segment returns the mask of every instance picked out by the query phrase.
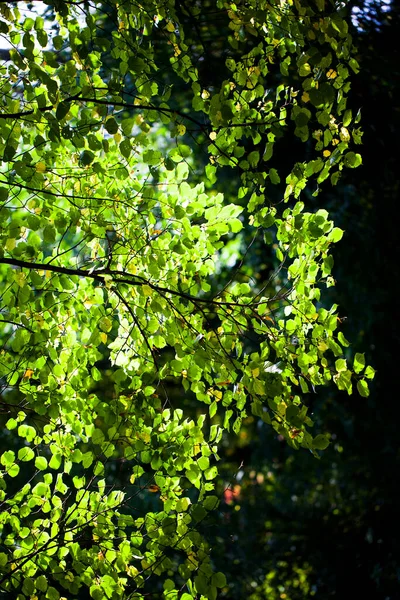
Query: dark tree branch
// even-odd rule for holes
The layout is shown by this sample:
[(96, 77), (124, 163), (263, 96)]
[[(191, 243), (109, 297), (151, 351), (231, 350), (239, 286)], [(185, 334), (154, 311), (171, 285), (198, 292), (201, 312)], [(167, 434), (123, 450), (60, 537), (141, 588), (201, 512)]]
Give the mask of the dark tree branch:
[[(154, 105), (146, 105), (129, 103), (110, 100), (84, 97), (77, 96), (68, 97), (63, 100), (63, 102), (68, 103), (74, 101), (78, 101), (86, 103), (91, 103), (99, 105), (114, 106), (127, 109), (144, 110), (152, 111), (152, 110), (180, 116), (182, 118), (190, 121), (202, 129), (204, 129), (204, 125), (194, 118), (175, 109), (171, 109), (162, 107), (158, 107)], [(47, 105), (49, 106), (39, 107), (27, 111), (23, 111), (12, 113), (0, 113), (0, 119), (16, 119), (32, 115), (37, 109), (41, 112), (46, 112), (54, 109), (55, 105)]]
[(78, 269), (71, 269), (66, 267), (62, 267), (46, 263), (38, 263), (30, 262), (18, 259), (10, 258), (6, 258), (2, 257), (0, 260), (0, 264), (6, 264), (17, 267), (38, 270), (42, 270), (54, 272), (67, 275), (72, 276), (88, 277), (98, 281), (104, 282), (104, 276), (100, 276), (95, 272), (90, 273), (89, 271), (77, 268)]
[(197, 306), (198, 303), (213, 305), (217, 307), (224, 306), (248, 309), (259, 304), (268, 304), (282, 300), (286, 300), (291, 290), (285, 291), (283, 295), (276, 295), (272, 299), (256, 303), (246, 303), (219, 301), (215, 298), (202, 298), (196, 297), (181, 291), (168, 288), (155, 284), (141, 276), (132, 275), (124, 271), (114, 270), (107, 268), (92, 270), (88, 270), (77, 268), (74, 269), (55, 265), (48, 263), (35, 263), (13, 258), (9, 258), (1, 257), (0, 264), (7, 264), (15, 267), (39, 270), (49, 271), (70, 276), (86, 277), (94, 280), (102, 284), (106, 283), (107, 277), (114, 277), (114, 284), (123, 283), (132, 286), (141, 286), (146, 285), (155, 291), (162, 294), (170, 294), (192, 302)]
[(32, 333), (34, 333), (33, 330), (26, 326), (20, 323), (10, 320), (2, 318), (1, 320), (0, 318), (0, 326), (2, 323), (6, 323), (10, 324), (23, 328)]
[[(190, 121), (202, 130), (209, 130), (212, 128), (210, 124), (203, 124), (193, 117), (178, 110), (152, 105), (135, 104), (110, 100), (75, 96), (66, 99), (62, 102), (71, 102), (76, 100), (81, 102), (107, 106), (113, 106), (127, 109), (155, 111), (179, 116), (183, 119)], [(234, 128), (239, 127), (250, 127), (264, 125), (271, 125), (285, 120), (282, 118), (270, 120), (266, 120), (227, 124), (219, 126), (217, 130)], [(0, 119), (17, 119), (34, 114), (35, 110), (42, 112), (46, 112), (54, 109), (55, 105), (49, 105), (44, 107), (39, 107), (35, 109), (13, 113), (0, 113)]]

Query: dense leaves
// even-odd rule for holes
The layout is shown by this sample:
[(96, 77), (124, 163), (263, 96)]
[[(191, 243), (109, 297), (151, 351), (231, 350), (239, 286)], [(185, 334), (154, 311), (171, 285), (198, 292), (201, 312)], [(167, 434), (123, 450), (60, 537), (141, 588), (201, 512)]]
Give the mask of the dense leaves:
[[(359, 117), (346, 107), (350, 71), (358, 72), (346, 21), (336, 7), (323, 3), (214, 2), (203, 6), (168, 3), (69, 3), (48, 4), (45, 14), (23, 14), (18, 4), (0, 5), (0, 30), (10, 43), (10, 59), (1, 69), (0, 153), (1, 249), (0, 259), (2, 408), (5, 414), (1, 458), (1, 589), (20, 599), (34, 597), (142, 598), (149, 590), (167, 598), (215, 598), (227, 581), (222, 572), (215, 571), (202, 525), (220, 501), (215, 491), (219, 446), (224, 430), (237, 434), (248, 415), (271, 426), (292, 448), (307, 448), (315, 457), (330, 444), (325, 430), (314, 432), (303, 396), (330, 382), (351, 395), (354, 387), (366, 398), (374, 371), (359, 352), (352, 366), (335, 304), (329, 308), (324, 300), (324, 288), (333, 286), (331, 247), (343, 237), (325, 209), (305, 209), (305, 187), (316, 196), (325, 179), (336, 185), (344, 167), (357, 167), (362, 161), (354, 146), (360, 142)], [(234, 270), (223, 286), (215, 286), (215, 275), (227, 266), (229, 244), (245, 242), (249, 234), (272, 247), (276, 271), (264, 282), (253, 268)], [(208, 55), (200, 33), (214, 12), (227, 35), (218, 41), (223, 64), (210, 83), (199, 68)], [(273, 157), (285, 136), (307, 142), (310, 159), (298, 161), (295, 148), (286, 170), (278, 169)], [(215, 189), (225, 166), (238, 181), (236, 198), (226, 198)]]

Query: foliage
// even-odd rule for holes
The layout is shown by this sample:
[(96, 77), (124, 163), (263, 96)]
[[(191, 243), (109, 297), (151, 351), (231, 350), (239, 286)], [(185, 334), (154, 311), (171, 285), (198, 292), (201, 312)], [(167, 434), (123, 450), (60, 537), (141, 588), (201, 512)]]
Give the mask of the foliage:
[[(221, 2), (205, 4), (229, 33), (220, 45), (225, 63), (207, 88), (201, 75), (203, 12), (196, 3), (110, 2), (106, 14), (101, 4), (62, 2), (47, 4), (55, 23), (49, 31), (46, 16), (21, 15), (18, 4), (0, 5), (0, 32), (11, 41), (10, 60), (1, 70), (0, 150), (3, 161), (0, 176), (2, 250), (0, 256), (2, 409), (5, 415), (1, 459), (1, 589), (20, 599), (74, 597), (141, 598), (148, 592), (169, 598), (215, 598), (226, 585), (225, 574), (214, 570), (202, 523), (220, 502), (215, 492), (219, 446), (224, 430), (237, 433), (248, 414), (271, 426), (293, 448), (305, 447), (316, 456), (329, 445), (329, 435), (308, 430), (313, 425), (302, 398), (313, 389), (333, 381), (339, 389), (368, 396), (368, 381), (375, 373), (358, 353), (351, 368), (345, 350), (350, 345), (338, 328), (337, 306), (323, 307), (323, 287), (333, 285), (331, 246), (343, 236), (323, 208), (308, 213), (299, 195), (308, 185), (315, 197), (326, 178), (336, 185), (343, 167), (358, 167), (362, 158), (352, 147), (361, 141), (357, 118), (346, 105), (350, 70), (358, 71), (346, 22), (335, 6), (322, 2)], [(210, 286), (228, 244), (242, 236), (244, 226), (272, 246), (279, 268), (266, 283), (250, 270), (245, 281), (237, 270), (217, 292)], [(309, 161), (293, 161), (286, 173), (274, 167), (274, 151), (285, 134), (309, 144)], [(222, 167), (233, 168), (241, 179), (237, 202), (227, 202), (215, 190)], [(182, 81), (186, 100), (176, 107), (174, 81)], [(195, 161), (193, 145), (208, 150), (206, 165)], [(186, 399), (199, 401), (189, 411)], [(280, 201), (271, 202), (277, 188)]]

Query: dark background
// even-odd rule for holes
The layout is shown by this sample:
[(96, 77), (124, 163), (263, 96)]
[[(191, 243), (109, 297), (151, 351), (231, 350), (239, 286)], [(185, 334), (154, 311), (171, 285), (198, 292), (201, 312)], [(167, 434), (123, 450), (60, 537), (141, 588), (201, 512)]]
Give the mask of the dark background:
[(325, 429), (333, 434), (331, 444), (319, 461), (304, 451), (292, 451), (270, 431), (249, 419), (239, 437), (226, 440), (221, 468), (225, 476), (225, 500), (214, 523), (208, 526), (214, 536), (213, 556), (231, 585), (226, 597), (235, 598), (299, 600), (305, 598), (332, 599), (361, 598), (392, 600), (400, 598), (399, 449), (398, 347), (400, 342), (399, 317), (399, 258), (400, 146), (399, 142), (400, 98), (400, 5), (396, 3), (384, 10), (378, 5), (352, 2), (352, 7), (361, 7), (351, 29), (361, 71), (353, 78), (350, 105), (355, 112), (361, 107), (363, 135), (363, 166), (346, 172), (336, 188), (326, 189), (317, 199), (318, 207), (327, 208), (336, 224), (347, 232), (334, 251), (336, 287), (331, 290), (331, 301), (339, 303), (339, 316), (346, 317), (342, 329), (351, 343), (351, 352), (362, 351), (377, 372), (369, 399), (330, 390), (319, 392), (309, 400), (318, 432)]

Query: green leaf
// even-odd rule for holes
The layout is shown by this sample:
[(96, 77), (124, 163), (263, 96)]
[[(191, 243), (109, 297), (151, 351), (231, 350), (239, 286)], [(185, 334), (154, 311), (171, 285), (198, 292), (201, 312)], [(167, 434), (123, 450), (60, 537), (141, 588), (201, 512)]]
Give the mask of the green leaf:
[(20, 470), (20, 469), (19, 465), (15, 464), (13, 464), (7, 468), (7, 473), (9, 476), (14, 478), (15, 477), (19, 474)]
[(118, 128), (118, 124), (116, 121), (113, 117), (109, 117), (105, 122), (104, 127), (105, 125), (105, 128), (109, 134), (114, 134), (118, 132), (119, 126)]
[(328, 447), (329, 443), (329, 440), (327, 436), (322, 434), (319, 434), (313, 439), (312, 444), (313, 448), (319, 450), (324, 450)]
[(44, 575), (40, 575), (40, 576), (36, 578), (35, 583), (36, 589), (37, 589), (43, 592), (46, 592), (48, 585), (46, 577)]
[(335, 367), (337, 372), (346, 371), (347, 369), (347, 363), (345, 359), (339, 359), (335, 361)]
[(179, 500), (176, 505), (176, 511), (179, 512), (183, 512), (187, 511), (191, 503), (191, 501), (188, 497), (184, 497)]
[(362, 397), (368, 397), (370, 393), (367, 382), (364, 380), (359, 380), (357, 383), (357, 389), (359, 393)]
[(22, 447), (18, 452), (18, 459), (23, 462), (27, 462), (33, 459), (35, 455), (34, 452), (31, 448), (27, 447)]
[(353, 366), (355, 373), (360, 373), (364, 370), (366, 363), (365, 358), (365, 354), (363, 353), (356, 353), (354, 358), (353, 365)]
[(201, 456), (197, 461), (197, 463), (201, 470), (204, 471), (208, 469), (209, 467), (209, 458), (204, 456)]
[(362, 162), (362, 159), (360, 154), (352, 152), (349, 152), (345, 154), (344, 158), (344, 162), (345, 166), (351, 168), (355, 168), (359, 166)]
[(132, 149), (130, 141), (127, 139), (123, 139), (125, 140), (122, 140), (119, 146), (120, 151), (123, 157), (128, 158), (130, 156)]
[(219, 588), (223, 588), (227, 585), (227, 581), (225, 575), (221, 572), (216, 572), (212, 577), (212, 585)]
[(343, 347), (347, 347), (351, 345), (350, 344), (344, 336), (342, 332), (339, 332), (338, 335), (338, 339), (340, 343)]
[(70, 103), (66, 102), (61, 102), (57, 107), (56, 114), (56, 118), (60, 121), (66, 117), (70, 109), (71, 105)]
[(247, 159), (251, 167), (255, 168), (257, 165), (260, 159), (260, 155), (258, 151), (254, 151), (250, 153), (249, 154), (247, 158)]
[(205, 471), (204, 475), (205, 475), (206, 480), (211, 480), (215, 478), (218, 474), (218, 470), (216, 466), (213, 466), (211, 467)]
[(47, 588), (46, 595), (46, 600), (58, 600), (60, 599), (60, 595), (59, 593), (54, 587), (50, 586)]
[(45, 457), (39, 456), (35, 458), (35, 467), (40, 470), (46, 470), (48, 465), (47, 460)]
[(7, 200), (9, 192), (8, 188), (1, 186), (0, 187), (0, 201), (3, 203)]
[(269, 170), (269, 177), (272, 183), (275, 185), (279, 184), (281, 180), (277, 170), (273, 168), (272, 168), (270, 169)]
[(371, 366), (367, 366), (364, 373), (364, 376), (369, 379), (373, 379), (375, 375), (375, 371)]
[(10, 418), (6, 423), (6, 427), (8, 430), (12, 430), (16, 428), (18, 426), (18, 422), (13, 418)]
[(219, 499), (215, 496), (206, 496), (206, 497), (203, 502), (203, 505), (205, 509), (210, 511), (214, 510), (218, 507), (219, 503)]
[(197, 487), (198, 487), (200, 480), (201, 477), (200, 472), (196, 471), (192, 469), (190, 469), (185, 473), (190, 482)]
[(59, 469), (60, 466), (62, 461), (62, 455), (58, 453), (52, 456), (49, 462), (49, 467), (56, 470)]
[(95, 157), (94, 153), (90, 151), (86, 150), (80, 154), (80, 155), (79, 159), (82, 166), (86, 166), (90, 165), (93, 161)]
[(208, 579), (201, 573), (194, 578), (194, 582), (197, 592), (207, 597), (209, 588)]
[(301, 77), (305, 77), (309, 75), (311, 72), (311, 68), (309, 64), (307, 63), (305, 63), (301, 65), (299, 69), (299, 74)]

